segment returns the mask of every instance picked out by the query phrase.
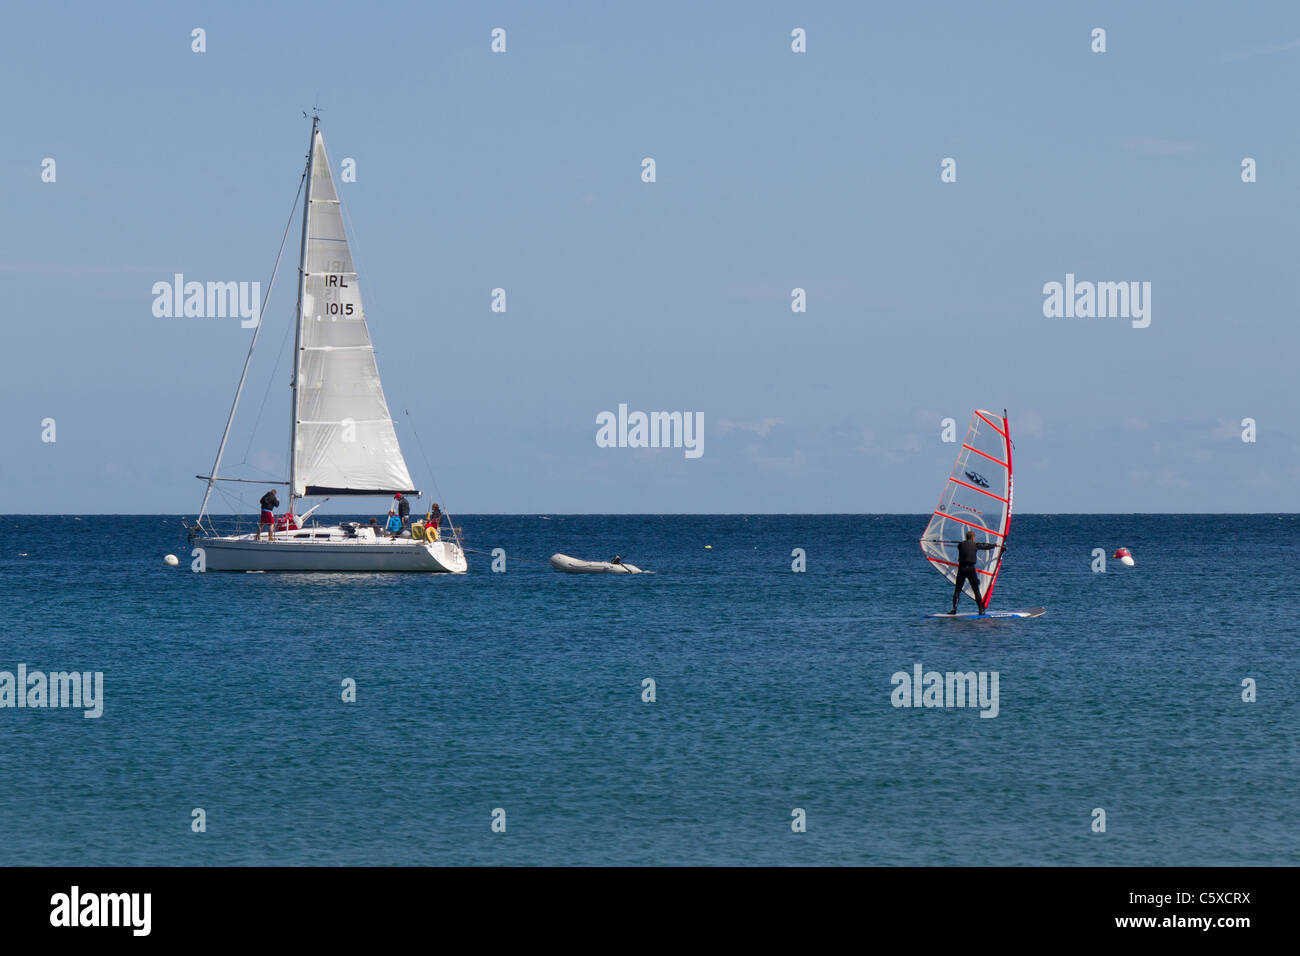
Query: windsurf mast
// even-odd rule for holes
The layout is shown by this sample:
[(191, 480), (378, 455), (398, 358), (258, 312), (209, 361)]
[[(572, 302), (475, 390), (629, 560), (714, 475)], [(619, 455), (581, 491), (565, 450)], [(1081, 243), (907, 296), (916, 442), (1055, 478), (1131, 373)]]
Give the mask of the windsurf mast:
[[(1002, 547), (997, 550), (997, 562), (994, 572), (993, 584), (995, 584), (1004, 557), (1006, 543), (1010, 533), (1010, 525), (1013, 508), (1014, 472), (1012, 459), (1013, 445), (1009, 435), (1009, 420), (1007, 411), (1004, 407), (1002, 423), (1005, 446), (1007, 477), (1006, 493), (1007, 497), (1005, 520), (1003, 530)], [(990, 585), (990, 595), (993, 589)]]

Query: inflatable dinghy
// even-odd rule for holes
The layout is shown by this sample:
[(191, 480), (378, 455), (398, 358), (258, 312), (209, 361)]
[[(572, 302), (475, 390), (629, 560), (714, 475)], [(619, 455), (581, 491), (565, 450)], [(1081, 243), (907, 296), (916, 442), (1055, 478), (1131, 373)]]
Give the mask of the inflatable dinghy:
[(629, 573), (633, 574), (646, 573), (636, 566), (622, 562), (602, 561), (587, 561), (558, 553), (551, 556), (550, 563), (553, 568), (568, 573)]

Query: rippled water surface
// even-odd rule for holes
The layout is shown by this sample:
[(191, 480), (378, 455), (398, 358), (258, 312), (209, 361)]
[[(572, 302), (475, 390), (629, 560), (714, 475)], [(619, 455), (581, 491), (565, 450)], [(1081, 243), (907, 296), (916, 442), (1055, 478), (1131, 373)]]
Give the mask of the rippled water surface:
[[(1047, 606), (1044, 618), (1009, 622), (923, 620), (946, 607), (951, 592), (916, 547), (924, 516), (456, 516), (477, 552), (506, 549), (507, 573), (492, 573), (490, 554), (473, 552), (468, 576), (193, 574), (178, 517), (0, 517), (1, 669), (103, 671), (103, 716), (87, 720), (76, 710), (0, 708), (0, 864), (309, 864), (709, 864), (1294, 864), (1300, 861), (1300, 781), (1297, 602), (1290, 579), (1300, 526), (1296, 516), (1018, 516), (993, 607)], [(978, 708), (894, 708), (891, 674), (924, 670), (999, 672), (998, 716), (981, 719)], [(601, 560), (619, 552), (654, 576), (560, 575), (544, 562), (555, 551)], [(1092, 550), (1131, 547), (1138, 566), (1091, 572)], [(792, 573), (793, 548), (806, 550), (807, 572)], [(807, 833), (791, 832), (793, 809), (806, 811)], [(1106, 810), (1106, 833), (1091, 832), (1094, 807)], [(356, 680), (357, 702), (341, 702), (343, 679)], [(193, 808), (206, 811), (206, 833), (191, 832)], [(1257, 681), (1258, 701), (1242, 702), (1243, 679)], [(492, 832), (493, 809), (505, 810), (506, 833)], [(642, 702), (643, 679), (654, 679), (656, 701)]]

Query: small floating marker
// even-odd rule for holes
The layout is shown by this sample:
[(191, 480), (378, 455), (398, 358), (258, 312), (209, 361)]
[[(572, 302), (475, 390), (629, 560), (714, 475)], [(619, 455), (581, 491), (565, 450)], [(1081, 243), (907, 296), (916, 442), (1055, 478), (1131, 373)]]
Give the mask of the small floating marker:
[(166, 565), (174, 567), (178, 565), (179, 561), (176, 555), (172, 554), (168, 554), (163, 558)]
[(1113, 558), (1119, 560), (1121, 564), (1131, 567), (1135, 564), (1134, 560), (1129, 549), (1125, 547), (1120, 547), (1114, 553)]
[(711, 549), (712, 547), (711, 545), (707, 545), (706, 544), (705, 549)]

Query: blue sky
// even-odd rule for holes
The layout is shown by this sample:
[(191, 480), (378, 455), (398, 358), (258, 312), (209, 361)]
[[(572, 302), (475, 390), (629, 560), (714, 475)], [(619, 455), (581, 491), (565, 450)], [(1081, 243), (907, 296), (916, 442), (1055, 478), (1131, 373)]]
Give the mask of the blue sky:
[[(1010, 410), (1022, 512), (1292, 511), (1300, 469), (1296, 294), (1300, 9), (1291, 4), (553, 4), (41, 4), (15, 2), (5, 9), (0, 58), (7, 96), (0, 160), (5, 215), (0, 257), (7, 346), (0, 355), (0, 512), (195, 512), (251, 334), (235, 319), (155, 318), (150, 287), (179, 271), (192, 281), (267, 281), (301, 170), (309, 127), (301, 111), (319, 103), (332, 165), (355, 158), (358, 182), (341, 184), (381, 374), (415, 480), (457, 512), (925, 512), (934, 507), (955, 451), (939, 439), (943, 417), (965, 424), (974, 406)], [(223, 471), (254, 478), (283, 472), (288, 422), (287, 351), (274, 364), (293, 312), (296, 237), (291, 240)], [(704, 413), (705, 453), (596, 447), (596, 414), (619, 407)], [(1152, 283), (1152, 323), (1044, 317), (1042, 285), (1065, 278)], [(207, 30), (207, 53), (190, 52), (192, 28)], [(490, 52), (492, 28), (507, 30), (507, 53)], [(1107, 30), (1107, 53), (1090, 52), (1092, 28)], [(790, 52), (793, 28), (806, 29), (808, 53)], [(494, 287), (507, 289), (507, 313), (489, 310)], [(807, 290), (807, 313), (790, 311), (792, 288)], [(944, 157), (957, 160), (957, 182), (939, 182)], [(1241, 182), (1242, 158), (1256, 159), (1258, 182)], [(657, 183), (641, 182), (642, 158), (656, 159)], [(408, 424), (414, 422), (432, 461), (432, 479)], [(43, 158), (56, 159), (57, 182), (41, 182)], [(247, 509), (262, 489), (230, 487)], [(1239, 440), (1245, 417), (1257, 421), (1255, 443)], [(41, 442), (43, 419), (55, 419), (57, 441)]]

